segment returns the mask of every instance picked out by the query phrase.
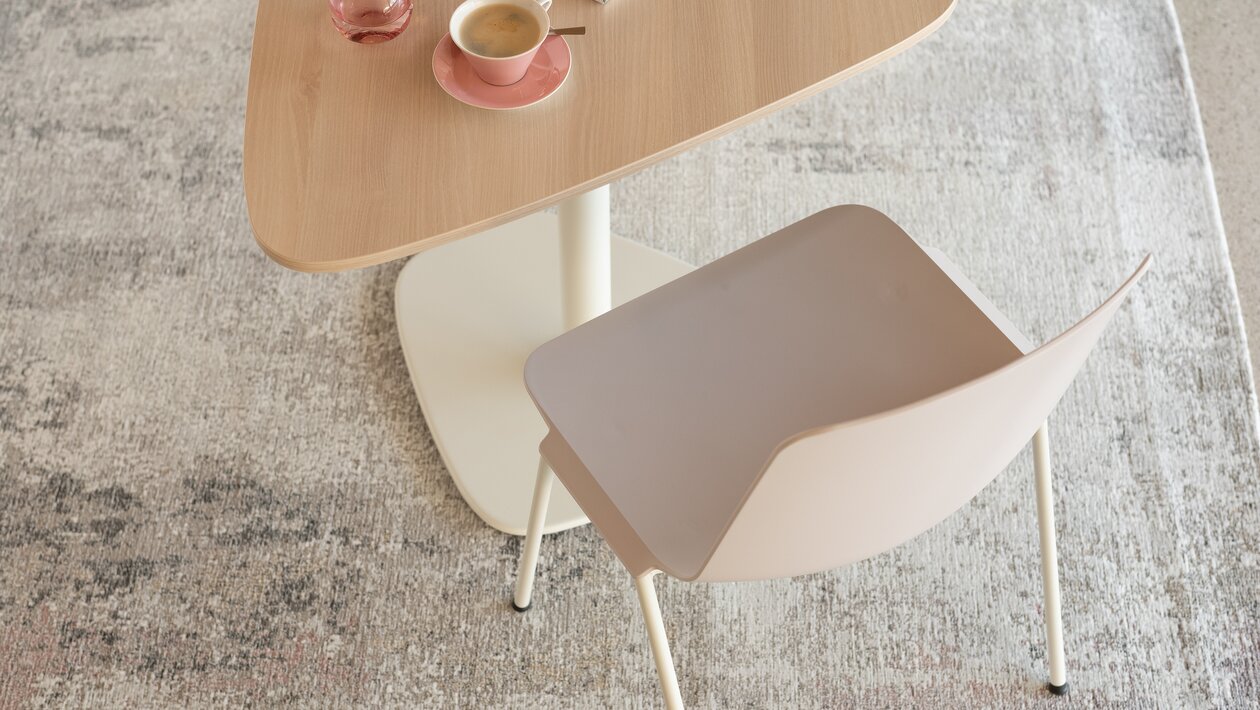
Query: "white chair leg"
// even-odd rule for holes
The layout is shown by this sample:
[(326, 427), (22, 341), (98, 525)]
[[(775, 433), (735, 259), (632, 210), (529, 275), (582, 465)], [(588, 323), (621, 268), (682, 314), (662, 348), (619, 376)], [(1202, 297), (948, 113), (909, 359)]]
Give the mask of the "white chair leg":
[(554, 476), (545, 460), (540, 458), (533, 498), (521, 557), (518, 568), (516, 588), (512, 605), (517, 612), (524, 612), (532, 606), (532, 591), (542, 535), (547, 513)]
[(1048, 690), (1057, 695), (1067, 694), (1068, 688), (1062, 630), (1056, 536), (1054, 519), (1053, 496), (1047, 425), (1043, 422), (1033, 438), (1033, 447), (1041, 552), (1044, 599), (1044, 611), (1050, 676)]
[(683, 710), (683, 705), (680, 692), (652, 578), (657, 573), (653, 571), (636, 578), (635, 583), (642, 611), (647, 628), (652, 651), (667, 710)]

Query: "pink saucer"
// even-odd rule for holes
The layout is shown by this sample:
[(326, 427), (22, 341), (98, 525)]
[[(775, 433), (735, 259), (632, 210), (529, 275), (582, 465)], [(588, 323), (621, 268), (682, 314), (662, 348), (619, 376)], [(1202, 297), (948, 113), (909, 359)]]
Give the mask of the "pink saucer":
[(543, 43), (522, 80), (509, 86), (496, 86), (481, 81), (448, 33), (438, 43), (433, 56), (433, 73), (438, 83), (446, 92), (459, 101), (477, 107), (496, 110), (518, 109), (539, 102), (559, 89), (569, 74), (572, 59), (570, 49), (562, 36), (549, 36)]

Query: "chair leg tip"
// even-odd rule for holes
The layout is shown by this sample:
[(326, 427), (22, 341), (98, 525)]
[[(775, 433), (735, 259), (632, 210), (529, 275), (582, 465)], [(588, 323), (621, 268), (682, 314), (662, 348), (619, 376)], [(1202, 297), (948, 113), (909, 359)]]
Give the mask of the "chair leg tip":
[(1061, 696), (1068, 694), (1070, 685), (1066, 682), (1061, 685), (1057, 685), (1053, 683), (1048, 683), (1047, 688), (1052, 695)]
[(532, 606), (532, 601), (528, 604), (523, 607), (517, 605), (514, 599), (511, 603), (512, 608), (519, 613), (523, 613), (529, 610)]

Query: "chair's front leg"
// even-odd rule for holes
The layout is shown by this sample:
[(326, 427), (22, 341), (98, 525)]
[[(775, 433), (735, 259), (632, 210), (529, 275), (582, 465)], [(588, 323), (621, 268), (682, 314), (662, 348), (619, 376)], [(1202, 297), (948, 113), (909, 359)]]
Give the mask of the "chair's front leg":
[(651, 647), (667, 710), (682, 710), (684, 706), (682, 700), (652, 578), (658, 572), (652, 571), (635, 578), (635, 583), (642, 611), (647, 628)]
[(1053, 496), (1047, 424), (1043, 423), (1034, 436), (1033, 445), (1036, 490), (1041, 550), (1045, 619), (1050, 678), (1048, 688), (1053, 694), (1060, 695), (1067, 693), (1068, 687), (1062, 631), (1056, 537), (1053, 504)]
[(517, 612), (523, 612), (529, 609), (532, 604), (532, 590), (543, 531), (554, 477), (546, 461), (540, 458), (532, 504), (527, 526), (527, 530), (518, 569), (517, 583), (512, 606)]

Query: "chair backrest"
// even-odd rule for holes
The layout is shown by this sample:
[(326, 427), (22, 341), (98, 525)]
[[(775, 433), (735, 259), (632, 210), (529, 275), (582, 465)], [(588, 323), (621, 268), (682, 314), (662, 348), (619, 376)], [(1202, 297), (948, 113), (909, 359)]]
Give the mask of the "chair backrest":
[(1066, 332), (1030, 353), (990, 373), (952, 389), (896, 409), (836, 425), (803, 432), (779, 444), (729, 524), (718, 545), (696, 579), (716, 581), (777, 578), (820, 571), (859, 561), (895, 546), (929, 529), (967, 503), (1015, 457), (1060, 400), (1126, 295), (1149, 267), (1149, 255), (1134, 273), (1105, 303)]

